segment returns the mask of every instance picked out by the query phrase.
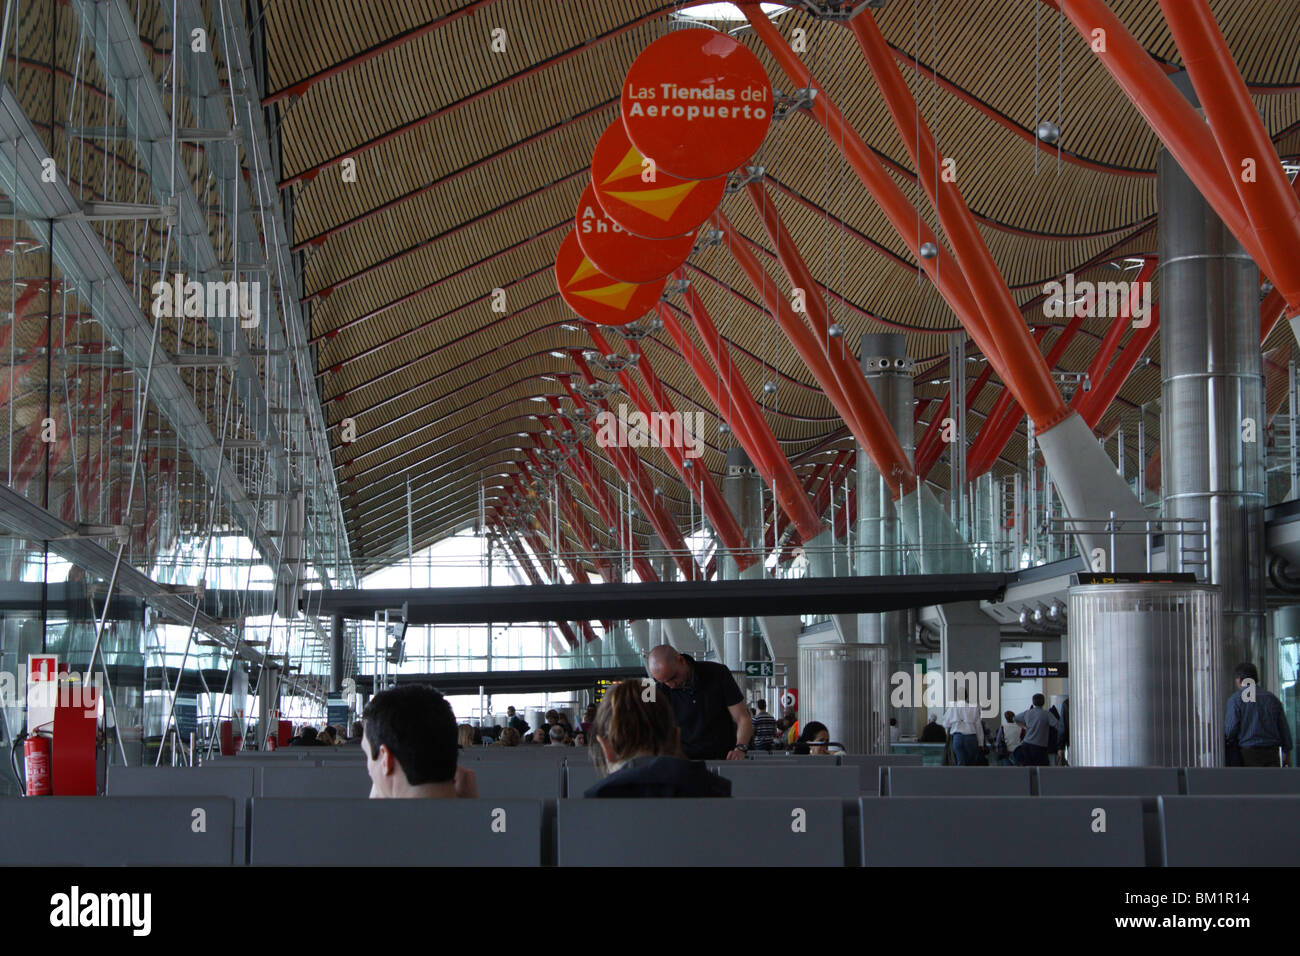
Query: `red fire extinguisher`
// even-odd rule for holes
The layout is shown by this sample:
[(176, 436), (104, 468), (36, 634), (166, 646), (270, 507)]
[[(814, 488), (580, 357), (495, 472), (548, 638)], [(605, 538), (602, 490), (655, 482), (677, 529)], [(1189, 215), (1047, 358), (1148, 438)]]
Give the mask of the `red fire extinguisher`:
[(266, 738), (265, 750), (272, 751), (276, 750), (278, 745), (277, 738), (277, 728), (272, 727)]
[(24, 740), (25, 772), (25, 792), (27, 796), (52, 795), (51, 774), (51, 751), (52, 739), (49, 735), (33, 734)]

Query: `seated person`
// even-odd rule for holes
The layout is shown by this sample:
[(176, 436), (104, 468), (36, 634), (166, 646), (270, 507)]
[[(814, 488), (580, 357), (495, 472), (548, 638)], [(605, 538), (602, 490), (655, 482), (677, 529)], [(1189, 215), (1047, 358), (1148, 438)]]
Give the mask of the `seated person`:
[(793, 749), (793, 753), (797, 755), (828, 755), (829, 733), (825, 725), (817, 721), (810, 721), (804, 727)]
[(457, 737), (458, 747), (462, 749), (467, 748), (472, 748), (475, 742), (474, 737), (474, 728), (468, 722), (457, 726)]
[(371, 798), (477, 798), (476, 778), (473, 772), (457, 765), (457, 728), (451, 707), (439, 692), (425, 685), (402, 684), (376, 694), (364, 709), (363, 749), (367, 771), (372, 781)]
[(521, 740), (519, 731), (513, 727), (506, 727), (502, 731), (498, 740), (491, 746), (506, 747), (515, 747), (520, 746)]
[(363, 736), (363, 725), (361, 721), (354, 721), (351, 725), (350, 732), (346, 742), (349, 744), (360, 744)]
[(530, 744), (539, 744), (543, 745), (549, 743), (548, 731), (545, 727), (540, 727), (535, 730), (525, 739), (525, 743)]
[(731, 781), (710, 772), (703, 762), (687, 760), (680, 755), (680, 733), (667, 695), (643, 693), (651, 685), (635, 679), (611, 685), (599, 706), (590, 730), (597, 745), (592, 748), (593, 758), (604, 778), (584, 792), (590, 798), (683, 797), (729, 797), (731, 792)]
[(549, 743), (553, 745), (566, 745), (568, 742), (568, 735), (563, 725), (559, 724), (555, 724), (550, 727), (549, 734)]
[(298, 735), (290, 740), (289, 746), (319, 746), (321, 742), (318, 738), (318, 733), (316, 729), (309, 725), (304, 725), (300, 730)]

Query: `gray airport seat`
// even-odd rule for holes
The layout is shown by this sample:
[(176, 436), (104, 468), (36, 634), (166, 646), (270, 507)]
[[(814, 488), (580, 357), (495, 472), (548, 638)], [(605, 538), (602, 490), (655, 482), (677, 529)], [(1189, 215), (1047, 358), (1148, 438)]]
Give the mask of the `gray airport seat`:
[(68, 797), (0, 798), (0, 865), (43, 866), (229, 866), (234, 858), (234, 802), (230, 797), (198, 795), (159, 797)]
[(841, 766), (855, 766), (859, 768), (859, 789), (861, 793), (875, 795), (882, 793), (881, 786), (880, 768), (886, 766), (895, 766), (918, 767), (922, 766), (922, 757), (918, 754), (841, 754), (840, 759)]
[(250, 822), (250, 864), (274, 866), (540, 866), (542, 857), (542, 800), (373, 800), (321, 799), (317, 800), (254, 798)]
[(372, 785), (364, 764), (355, 767), (339, 766), (316, 767), (312, 766), (268, 766), (257, 770), (260, 778), (257, 796), (272, 798), (351, 798), (364, 799), (369, 796)]
[(559, 866), (844, 866), (844, 803), (837, 799), (732, 799), (608, 799), (559, 801), (557, 816), (557, 861)]
[(782, 798), (791, 797), (855, 799), (859, 795), (859, 774), (856, 768), (827, 764), (819, 766), (798, 765), (784, 766), (737, 761), (707, 761), (710, 768), (732, 782), (732, 798)]
[(207, 796), (232, 798), (234, 807), (234, 862), (242, 865), (246, 860), (246, 827), (248, 802), (256, 793), (258, 769), (247, 766), (226, 766), (208, 765), (200, 768), (142, 767), (110, 766), (107, 771), (106, 790), (107, 797), (144, 797)]
[(1042, 796), (1092, 796), (1097, 795), (1153, 797), (1163, 795), (1178, 795), (1181, 791), (1180, 775), (1178, 768), (1148, 767), (1037, 767), (1038, 794)]
[(906, 767), (889, 766), (885, 773), (887, 794), (891, 796), (1031, 796), (1031, 767), (936, 767), (932, 766)]
[(1262, 866), (1294, 867), (1300, 856), (1300, 795), (1235, 795), (1231, 796), (1172, 796), (1159, 798), (1159, 820), (1162, 863), (1168, 867), (1185, 866), (1248, 867)]
[[(962, 797), (940, 796), (908, 797), (861, 797), (859, 822), (863, 865), (871, 867), (922, 866), (1003, 866), (1007, 867), (1102, 866), (1143, 867), (1145, 863), (1142, 799), (1135, 797), (1072, 797), (990, 796)], [(1104, 832), (1097, 832), (1098, 810), (1104, 810)]]
[(1187, 795), (1199, 796), (1220, 795), (1277, 795), (1300, 794), (1300, 772), (1287, 768), (1267, 768), (1223, 767), (1219, 768), (1189, 768), (1185, 770)]
[(475, 772), (480, 798), (511, 799), (559, 799), (561, 792), (563, 765), (548, 760), (515, 762), (506, 760), (502, 761), (481, 761), (466, 765)]
[(601, 778), (595, 766), (588, 761), (566, 763), (565, 772), (565, 796), (570, 799), (582, 798), (585, 791), (599, 781)]

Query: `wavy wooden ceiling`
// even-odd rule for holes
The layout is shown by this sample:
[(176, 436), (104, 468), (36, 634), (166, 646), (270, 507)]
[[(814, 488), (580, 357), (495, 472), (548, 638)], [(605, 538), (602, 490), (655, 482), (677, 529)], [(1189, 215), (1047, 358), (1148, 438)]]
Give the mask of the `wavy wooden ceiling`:
[[(464, 4), (446, 0), (377, 4), (357, 0), (276, 0), (265, 9), (269, 95), (280, 114), (283, 189), (291, 207), (326, 416), (356, 566), (362, 573), (404, 554), (406, 477), (413, 487), (417, 549), (474, 521), (480, 483), (512, 469), (545, 396), (560, 389), (545, 377), (576, 369), (552, 350), (592, 345), (557, 297), (551, 267), (574, 211), (596, 139), (616, 113), (621, 80), (639, 51), (667, 30), (674, 5), (653, 0), (506, 0)], [(1034, 303), (1045, 282), (1072, 270), (1083, 280), (1116, 276), (1103, 264), (1156, 249), (1154, 173), (1159, 142), (1074, 32), (1035, 0), (890, 2), (877, 17), (945, 152), (958, 158), (961, 187), (1018, 302)], [(956, 320), (928, 283), (918, 283), (910, 244), (895, 234), (821, 129), (805, 114), (775, 125), (760, 156), (772, 195), (819, 280), (831, 289), (850, 344), (869, 331), (899, 330), (917, 360), (944, 359)], [(725, 251), (714, 248), (692, 257), (694, 279), (756, 396), (768, 379), (781, 384), (766, 417), (802, 475), (815, 466), (812, 453), (850, 447), (849, 435), (795, 353), (756, 307), (756, 296)], [(1300, 21), (1290, 0), (1218, 1), (1212, 7), (1283, 156), (1300, 151)], [(904, 150), (855, 43), (845, 29), (792, 10), (776, 20), (782, 31), (807, 30), (806, 62), (914, 202), (919, 198)], [(715, 411), (664, 333), (643, 347), (679, 409)], [(1113, 0), (1111, 7), (1156, 59), (1174, 68), (1179, 57), (1154, 0)], [(1106, 435), (1159, 395), (1158, 343), (1098, 430)], [(684, 526), (691, 510), (685, 490), (660, 450), (645, 449), (641, 457)], [(1085, 369), (1108, 322), (1090, 319), (1057, 367)], [(409, 42), (315, 81), (316, 76), (384, 42), (437, 22)], [(741, 233), (757, 243), (761, 229), (742, 196), (723, 203)], [(1063, 155), (1036, 146), (1031, 133), (1039, 119), (1059, 120)], [(730, 438), (709, 429), (705, 464), (717, 475)], [(739, 35), (759, 55), (778, 89), (792, 85), (748, 30)], [(947, 389), (944, 371), (918, 376), (918, 398), (940, 398)], [(995, 379), (975, 401), (972, 435), (1002, 387)], [(591, 445), (606, 482), (622, 485), (607, 458)], [(492, 290), (506, 290), (507, 313), (492, 311)], [(1007, 448), (1007, 461), (1023, 460), (1022, 436)], [(356, 441), (344, 443), (340, 425), (355, 420)], [(356, 182), (343, 181), (343, 159), (355, 161)], [(1062, 326), (1033, 308), (1031, 323)], [(761, 250), (774, 282), (788, 286)]]

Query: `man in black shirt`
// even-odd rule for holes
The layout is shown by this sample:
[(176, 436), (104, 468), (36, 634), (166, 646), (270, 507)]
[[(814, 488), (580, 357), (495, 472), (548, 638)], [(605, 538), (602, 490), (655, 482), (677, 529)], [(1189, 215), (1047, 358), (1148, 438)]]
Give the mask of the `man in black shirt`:
[(690, 759), (743, 759), (753, 734), (753, 725), (742, 694), (729, 670), (722, 664), (696, 661), (688, 655), (681, 655), (669, 645), (660, 645), (651, 650), (648, 659), (648, 672), (660, 691), (667, 693), (681, 732), (681, 745), (684, 756)]

